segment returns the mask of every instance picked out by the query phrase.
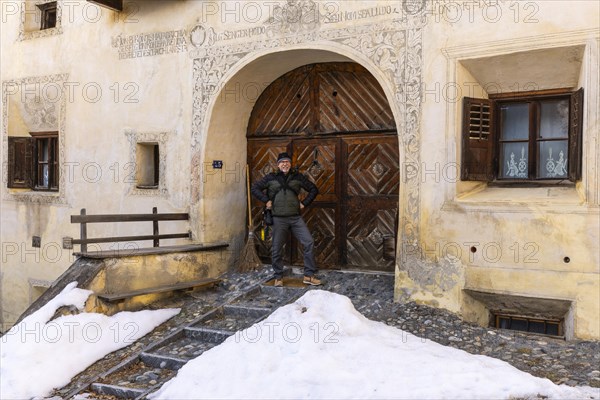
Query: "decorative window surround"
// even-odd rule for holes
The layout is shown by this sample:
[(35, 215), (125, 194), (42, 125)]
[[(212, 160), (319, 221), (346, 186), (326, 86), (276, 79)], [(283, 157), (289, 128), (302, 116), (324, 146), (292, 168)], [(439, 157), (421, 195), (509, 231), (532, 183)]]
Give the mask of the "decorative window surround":
[(18, 39), (20, 41), (53, 36), (58, 35), (63, 33), (62, 24), (62, 1), (56, 1), (57, 5), (56, 14), (56, 24), (54, 28), (45, 29), (41, 30), (25, 31), (27, 10), (30, 14), (33, 9), (28, 7), (37, 8), (37, 5), (52, 2), (47, 0), (36, 0), (31, 2), (26, 6), (24, 1), (22, 7), (20, 7), (20, 27)]
[[(43, 204), (67, 205), (66, 194), (66, 186), (65, 174), (59, 173), (59, 188), (58, 192), (50, 192), (15, 190), (7, 188), (8, 176), (8, 112), (9, 106), (4, 106), (2, 112), (2, 130), (3, 172), (1, 190), (3, 200)], [(9, 93), (13, 92), (15, 86), (22, 87), (25, 85), (37, 85), (42, 86), (46, 84), (50, 84), (62, 87), (62, 83), (68, 81), (68, 74), (59, 74), (39, 77), (31, 77), (14, 80), (7, 80), (2, 82), (2, 99), (4, 105), (8, 105), (9, 97)], [(45, 105), (35, 111), (43, 115), (47, 114), (46, 109), (50, 107), (58, 107), (58, 121), (56, 121), (56, 130), (58, 132), (60, 172), (66, 160), (66, 136), (65, 132), (66, 120), (66, 110), (67, 96), (63, 94), (57, 102)], [(36, 118), (41, 127), (48, 123), (44, 117)]]
[(130, 154), (129, 159), (130, 164), (137, 168), (137, 145), (141, 143), (158, 143), (159, 149), (159, 182), (157, 188), (138, 188), (136, 180), (132, 179), (127, 182), (130, 186), (128, 194), (139, 196), (151, 196), (168, 197), (169, 193), (167, 188), (166, 181), (167, 151), (166, 149), (168, 136), (175, 134), (172, 132), (159, 132), (155, 133), (143, 132), (135, 132), (129, 131), (124, 133), (129, 141)]
[[(598, 78), (593, 72), (598, 64), (597, 48), (600, 35), (600, 29), (587, 29), (553, 34), (549, 34), (476, 44), (465, 45), (441, 49), (447, 60), (447, 82), (457, 82), (459, 64), (461, 60), (490, 57), (520, 52), (533, 51), (553, 48), (585, 45), (582, 70), (579, 82), (585, 91), (584, 127), (583, 140), (583, 177), (574, 189), (583, 200), (577, 205), (553, 204), (551, 199), (543, 205), (545, 212), (561, 214), (568, 213), (598, 214), (600, 210), (600, 193), (597, 189), (598, 170), (593, 164), (600, 154), (600, 142), (596, 133), (587, 127), (594, 126), (597, 120), (596, 110), (598, 109), (599, 83)], [(446, 211), (475, 212), (514, 212), (525, 213), (538, 212), (539, 208), (532, 208), (529, 204), (506, 201), (462, 202), (463, 198), (468, 197), (468, 193), (457, 193), (457, 185), (446, 185), (446, 200), (441, 210)], [(457, 153), (461, 129), (457, 107), (462, 107), (462, 101), (448, 102), (446, 109), (446, 141), (447, 145), (446, 163), (454, 163), (458, 160)], [(475, 194), (487, 189), (487, 185), (472, 190)], [(508, 195), (512, 189), (504, 189)]]

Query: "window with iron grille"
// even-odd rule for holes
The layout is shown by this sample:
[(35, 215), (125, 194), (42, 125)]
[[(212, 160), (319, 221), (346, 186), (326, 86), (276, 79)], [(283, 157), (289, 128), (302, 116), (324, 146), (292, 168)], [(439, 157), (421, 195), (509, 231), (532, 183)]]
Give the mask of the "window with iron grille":
[(562, 321), (558, 320), (541, 319), (537, 318), (531, 318), (519, 316), (496, 314), (494, 317), (495, 328), (519, 331), (554, 336), (563, 336), (564, 334), (562, 325)]

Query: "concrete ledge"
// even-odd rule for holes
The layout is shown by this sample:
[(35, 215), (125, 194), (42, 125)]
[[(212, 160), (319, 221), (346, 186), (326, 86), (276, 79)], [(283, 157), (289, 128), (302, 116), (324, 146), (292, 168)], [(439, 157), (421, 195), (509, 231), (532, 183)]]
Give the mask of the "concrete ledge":
[(483, 303), (488, 310), (494, 313), (502, 313), (532, 317), (537, 317), (543, 319), (563, 319), (569, 311), (571, 307), (572, 301), (568, 300), (531, 297), (501, 293), (488, 292), (471, 289), (463, 289), (466, 294)]
[(112, 250), (108, 250), (88, 252), (83, 253), (79, 252), (73, 254), (77, 256), (94, 259), (117, 258), (145, 255), (156, 255), (187, 252), (204, 251), (219, 249), (228, 247), (230, 245), (225, 242), (218, 242), (214, 243), (204, 243), (184, 245), (144, 248), (134, 249)]
[(205, 286), (213, 286), (221, 282), (221, 279), (215, 279), (210, 278), (201, 280), (188, 282), (184, 282), (176, 284), (170, 284), (157, 287), (141, 289), (122, 293), (99, 293), (95, 296), (104, 301), (111, 302), (120, 301), (129, 298), (137, 296), (150, 294), (170, 292), (192, 289)]

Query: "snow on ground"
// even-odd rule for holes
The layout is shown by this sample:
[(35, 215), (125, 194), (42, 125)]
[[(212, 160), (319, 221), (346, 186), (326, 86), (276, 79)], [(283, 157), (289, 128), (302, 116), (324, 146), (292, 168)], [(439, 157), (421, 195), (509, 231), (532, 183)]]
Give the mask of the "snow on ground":
[(538, 378), (517, 369), (505, 362), (485, 356), (475, 355), (419, 338), (406, 332), (366, 318), (356, 311), (347, 297), (320, 290), (312, 290), (294, 303), (280, 308), (265, 320), (229, 338), (221, 345), (213, 348), (185, 365), (175, 377), (149, 398), (158, 399), (198, 399), (202, 398), (259, 399), (356, 399), (379, 398), (408, 399), (469, 399), (523, 397), (542, 395), (560, 399), (600, 399), (600, 389), (558, 386), (547, 379)]
[(73, 305), (81, 310), (92, 291), (75, 288), (78, 282), (72, 282), (58, 295), (37, 311), (9, 330), (0, 340), (0, 399), (23, 399), (48, 396), (54, 388), (59, 388), (69, 383), (72, 378), (87, 367), (111, 352), (129, 345), (148, 333), (157, 326), (179, 313), (180, 309), (132, 312), (121, 312), (110, 317), (102, 314), (86, 313), (65, 316), (49, 321), (59, 307)]

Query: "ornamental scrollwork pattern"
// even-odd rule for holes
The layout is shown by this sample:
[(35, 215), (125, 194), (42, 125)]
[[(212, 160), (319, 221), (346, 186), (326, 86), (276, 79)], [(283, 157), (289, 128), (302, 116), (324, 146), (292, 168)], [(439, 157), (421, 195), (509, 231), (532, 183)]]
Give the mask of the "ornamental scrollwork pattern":
[[(55, 27), (47, 29), (27, 31), (25, 30), (27, 15), (31, 15), (35, 13), (32, 9), (27, 9), (27, 2), (24, 1), (20, 9), (20, 20), (19, 35), (17, 39), (19, 41), (48, 37), (58, 35), (63, 33), (62, 24), (62, 10), (63, 6), (62, 1), (56, 1), (56, 23)], [(38, 0), (31, 3), (35, 8), (39, 4), (47, 3), (49, 0)]]
[(4, 105), (9, 105), (10, 96), (19, 93), (22, 88), (34, 86), (36, 92), (45, 93), (44, 88), (60, 88), (61, 92), (58, 95), (58, 99), (46, 99), (42, 96), (24, 96), (20, 101), (24, 104), (23, 111), (32, 113), (30, 123), (34, 124), (32, 131), (38, 129), (54, 129), (58, 131), (59, 144), (58, 148), (60, 164), (59, 185), (59, 192), (23, 191), (13, 191), (7, 188), (8, 176), (8, 135), (9, 107), (5, 106), (2, 111), (2, 134), (3, 168), (1, 193), (4, 200), (40, 204), (67, 205), (65, 173), (61, 173), (65, 170), (63, 163), (66, 159), (66, 112), (67, 96), (64, 91), (64, 83), (68, 81), (68, 74), (58, 74), (39, 77), (29, 77), (16, 80), (2, 81), (2, 97)]
[[(395, 89), (393, 105), (399, 116), (397, 123), (400, 142), (404, 149), (405, 159), (400, 161), (404, 165), (419, 167), (421, 158), (421, 138), (420, 134), (422, 65), (422, 32), (426, 19), (419, 12), (396, 19), (361, 25), (354, 25), (337, 29), (324, 29), (314, 10), (312, 1), (288, 1), (265, 23), (267, 39), (242, 41), (230, 44), (214, 45), (195, 48), (189, 55), (194, 58), (194, 93), (192, 139), (192, 204), (196, 204), (200, 198), (201, 150), (199, 146), (209, 104), (224, 83), (221, 78), (252, 51), (263, 51), (269, 49), (279, 49), (298, 44), (338, 43), (366, 55), (381, 71)], [(417, 173), (409, 168), (404, 172), (401, 205), (401, 233), (403, 243), (417, 243), (419, 238), (420, 210), (420, 183)], [(213, 41), (217, 34), (198, 28), (197, 43)], [(317, 21), (309, 19), (310, 14), (315, 17)]]

